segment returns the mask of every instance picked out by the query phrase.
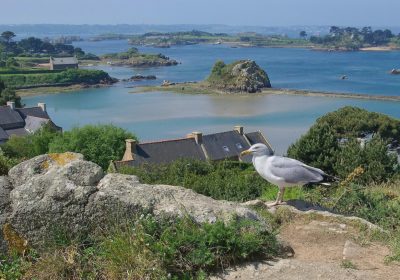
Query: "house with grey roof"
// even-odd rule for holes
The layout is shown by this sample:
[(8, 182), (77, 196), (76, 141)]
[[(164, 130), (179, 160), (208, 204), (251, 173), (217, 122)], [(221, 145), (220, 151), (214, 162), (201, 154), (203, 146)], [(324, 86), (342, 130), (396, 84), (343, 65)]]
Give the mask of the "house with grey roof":
[(188, 159), (206, 161), (239, 160), (247, 162), (251, 162), (251, 157), (240, 158), (239, 156), (242, 151), (246, 150), (252, 145), (258, 143), (262, 143), (268, 146), (272, 155), (273, 149), (263, 134), (259, 131), (245, 133), (243, 126), (235, 126), (233, 130), (204, 135), (200, 132), (193, 132), (189, 134), (184, 138), (175, 139), (152, 142), (148, 142), (140, 143), (131, 139), (126, 140), (126, 148), (125, 153), (121, 161), (117, 161), (113, 162), (111, 167), (117, 170), (121, 167), (126, 166), (139, 166), (147, 164), (165, 164), (173, 162), (180, 159)]
[(0, 144), (6, 142), (12, 135), (18, 136), (22, 136), (27, 135), (36, 131), (42, 127), (42, 126), (47, 124), (51, 126), (55, 129), (61, 131), (62, 129), (53, 123), (50, 117), (47, 112), (45, 103), (38, 103), (38, 107), (20, 108), (16, 108), (14, 102), (7, 102), (7, 106), (0, 106)]
[(49, 66), (50, 64), (50, 70), (55, 70), (74, 69), (78, 69), (78, 61), (76, 57), (57, 57), (59, 58), (54, 57), (50, 57)]

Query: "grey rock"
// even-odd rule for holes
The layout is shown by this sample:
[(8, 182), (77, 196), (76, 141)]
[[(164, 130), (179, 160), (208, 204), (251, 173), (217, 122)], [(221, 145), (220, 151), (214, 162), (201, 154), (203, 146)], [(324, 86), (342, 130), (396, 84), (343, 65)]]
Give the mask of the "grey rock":
[(52, 155), (41, 155), (31, 159), (23, 162), (12, 168), (9, 172), (9, 176), (14, 186), (15, 187), (25, 183), (29, 179), (37, 175), (42, 175), (50, 169), (55, 168), (61, 164), (62, 165), (64, 160), (67, 163), (74, 161), (82, 160), (84, 155), (73, 153), (65, 153), (63, 158), (56, 154)]
[[(69, 153), (63, 158), (57, 158), (47, 155), (36, 157), (17, 166), (10, 170), (10, 176), (14, 183), (14, 187), (10, 194), (10, 200), (11, 212), (9, 216), (9, 222), (18, 233), (23, 237), (37, 244), (56, 231), (63, 230), (68, 230), (71, 234), (81, 232), (86, 226), (86, 218), (84, 215), (86, 205), (91, 194), (97, 190), (96, 185), (97, 181), (101, 179), (102, 173), (101, 168), (93, 163), (82, 160), (82, 155)], [(16, 177), (19, 174), (24, 180)], [(24, 169), (29, 171), (23, 174)]]
[(3, 227), (6, 222), (10, 209), (10, 200), (9, 195), (11, 191), (11, 185), (8, 179), (9, 178), (5, 176), (1, 176), (0, 179), (0, 252), (2, 252), (6, 251), (6, 244), (3, 239), (3, 235), (2, 230)]
[[(225, 201), (217, 201), (184, 188), (175, 186), (141, 184), (136, 176), (117, 174), (109, 174), (104, 177), (101, 168), (92, 162), (85, 161), (81, 155), (71, 153), (40, 156), (24, 162), (10, 170), (9, 175), (14, 187), (6, 187), (9, 191), (9, 199), (7, 203), (9, 207), (7, 218), (14, 229), (33, 246), (39, 246), (57, 232), (61, 231), (73, 235), (88, 233), (98, 227), (102, 227), (109, 221), (115, 222), (117, 218), (134, 218), (144, 211), (152, 212), (155, 216), (169, 216), (174, 218), (188, 215), (198, 222), (215, 222), (218, 218), (227, 221), (235, 217), (262, 220), (256, 213), (239, 204)], [(1, 196), (8, 197), (8, 192)]]
[(103, 212), (95, 209), (104, 209), (111, 205), (123, 205), (125, 209), (141, 209), (150, 211), (157, 215), (177, 217), (181, 217), (187, 214), (198, 222), (214, 222), (218, 219), (228, 220), (235, 216), (256, 220), (260, 219), (255, 212), (236, 203), (224, 201), (215, 201), (214, 199), (198, 194), (191, 190), (176, 186), (160, 185), (153, 185), (141, 184), (137, 177), (133, 176), (118, 174), (108, 174), (102, 179), (98, 185), (98, 191), (93, 197), (87, 209), (96, 211), (88, 216), (95, 217), (95, 221), (102, 218), (97, 214)]
[[(229, 92), (237, 92), (254, 93), (259, 91), (264, 88), (271, 88), (271, 84), (267, 73), (252, 60), (240, 60), (228, 65), (224, 65), (223, 67), (226, 74), (222, 75), (217, 79), (216, 78), (209, 80), (212, 86)], [(219, 71), (214, 68), (213, 71)], [(221, 67), (217, 65), (213, 67)]]

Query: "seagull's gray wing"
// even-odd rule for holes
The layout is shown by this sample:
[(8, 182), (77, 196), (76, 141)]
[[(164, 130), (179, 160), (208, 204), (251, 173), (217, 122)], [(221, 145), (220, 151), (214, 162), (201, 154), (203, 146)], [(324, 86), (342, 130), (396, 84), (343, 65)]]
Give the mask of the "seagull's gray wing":
[(270, 172), (275, 176), (283, 178), (286, 183), (293, 184), (301, 184), (314, 183), (322, 181), (325, 174), (322, 170), (307, 165), (297, 160), (289, 158), (284, 157), (274, 156), (271, 161)]

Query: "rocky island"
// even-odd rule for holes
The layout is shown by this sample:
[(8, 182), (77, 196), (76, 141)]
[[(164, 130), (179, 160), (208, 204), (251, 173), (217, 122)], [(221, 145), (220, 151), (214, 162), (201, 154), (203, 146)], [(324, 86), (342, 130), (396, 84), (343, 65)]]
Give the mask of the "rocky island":
[(104, 54), (106, 55), (101, 56), (101, 60), (100, 63), (105, 64), (117, 66), (144, 67), (172, 66), (178, 64), (178, 62), (162, 54), (148, 54), (140, 53), (138, 49), (133, 47), (126, 51), (127, 52)]
[(240, 60), (226, 65), (223, 61), (217, 61), (214, 66), (209, 76), (206, 80), (198, 82), (192, 82), (176, 83), (168, 81), (164, 81), (161, 86), (148, 86), (139, 88), (141, 92), (145, 92), (157, 90), (190, 93), (196, 93), (235, 94), (245, 94), (261, 92), (264, 89), (271, 88), (271, 84), (267, 74), (254, 60)]

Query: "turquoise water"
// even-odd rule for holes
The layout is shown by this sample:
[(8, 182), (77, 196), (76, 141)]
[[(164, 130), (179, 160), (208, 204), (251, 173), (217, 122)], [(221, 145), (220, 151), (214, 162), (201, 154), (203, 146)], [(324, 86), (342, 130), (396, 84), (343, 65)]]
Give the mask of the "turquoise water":
[[(238, 124), (244, 125), (246, 130), (260, 130), (265, 134), (279, 154), (284, 153), (289, 145), (305, 132), (319, 116), (347, 105), (357, 106), (400, 118), (400, 103), (396, 102), (296, 96), (229, 96), (187, 95), (171, 93), (131, 93), (133, 87), (149, 82), (137, 82), (135, 83), (119, 83), (110, 88), (88, 89), (75, 92), (24, 98), (24, 102), (28, 105), (45, 102), (54, 121), (65, 129), (84, 124), (111, 123), (125, 128), (137, 134), (141, 140), (151, 140), (181, 137), (194, 130), (208, 133), (231, 129)], [(223, 59), (228, 62), (237, 59), (254, 58), (268, 73), (274, 87), (278, 87), (346, 92), (360, 92), (384, 95), (400, 95), (400, 76), (387, 75), (387, 70), (398, 67), (400, 52), (366, 53), (331, 53), (297, 49), (230, 48), (225, 46), (204, 45), (160, 49), (145, 48), (150, 52), (160, 51), (183, 63), (175, 67), (136, 69), (117, 67), (102, 67), (114, 77), (125, 78), (135, 74), (155, 74), (159, 79), (150, 83), (158, 84), (164, 79), (175, 81), (201, 80), (205, 78), (216, 59)], [(79, 46), (85, 50), (99, 54), (105, 52), (121, 51), (129, 47), (125, 41), (107, 41), (105, 42), (79, 42)], [(349, 75), (349, 80), (343, 81), (338, 78), (343, 74)]]

